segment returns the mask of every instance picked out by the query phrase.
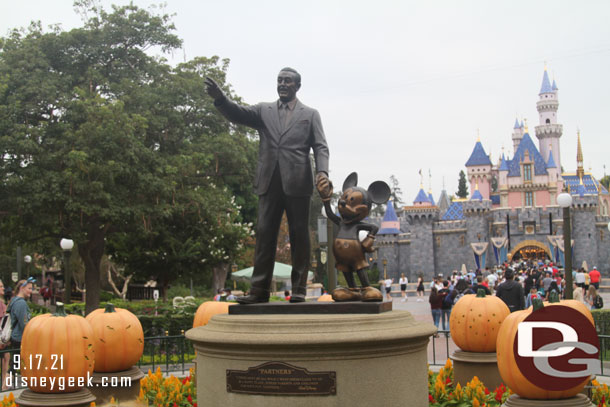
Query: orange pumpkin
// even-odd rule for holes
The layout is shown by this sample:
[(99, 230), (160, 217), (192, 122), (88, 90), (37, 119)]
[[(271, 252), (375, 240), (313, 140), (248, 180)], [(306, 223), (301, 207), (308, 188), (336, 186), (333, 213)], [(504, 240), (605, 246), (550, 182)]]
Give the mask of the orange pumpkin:
[[(58, 303), (54, 314), (48, 313), (34, 317), (27, 324), (23, 333), (21, 348), (20, 368), (22, 376), (26, 378), (30, 389), (35, 392), (42, 393), (68, 393), (77, 391), (87, 385), (87, 377), (93, 372), (94, 366), (93, 332), (91, 326), (82, 316), (66, 314), (62, 303)], [(64, 390), (60, 389), (61, 381), (65, 386)]]
[(219, 314), (227, 314), (230, 305), (235, 305), (235, 303), (226, 302), (222, 301), (206, 301), (199, 306), (194, 317), (193, 328), (206, 325), (208, 323), (212, 316)]
[(530, 382), (521, 372), (517, 365), (514, 352), (514, 343), (517, 337), (517, 332), (519, 323), (523, 322), (530, 314), (544, 306), (541, 300), (535, 298), (534, 305), (526, 310), (518, 311), (511, 313), (505, 320), (501, 327), (497, 340), (497, 361), (499, 371), (504, 383), (515, 393), (524, 398), (531, 399), (563, 399), (572, 397), (579, 393), (583, 390), (589, 379), (588, 377), (581, 383), (573, 387), (555, 391), (543, 389)]
[(333, 298), (332, 300), (332, 295), (328, 294), (322, 294), (317, 300), (317, 302), (334, 302)]
[(98, 309), (90, 313), (86, 318), (92, 326), (94, 335), (95, 367), (95, 372), (119, 372), (129, 369), (138, 362), (142, 355), (144, 347), (144, 335), (142, 326), (138, 318), (128, 310), (120, 308), (115, 308), (113, 304), (107, 304), (105, 309)]
[(473, 294), (465, 295), (455, 304), (451, 312), (450, 319), (450, 328), (451, 336), (456, 345), (464, 351), (475, 352), (494, 352), (496, 349), (496, 339), (501, 325), (505, 318), (510, 314), (510, 310), (502, 300), (495, 296), (486, 296), (484, 290), (480, 289), (476, 295)]
[(574, 309), (578, 311), (587, 317), (591, 323), (591, 324), (595, 326), (595, 323), (592, 314), (585, 304), (578, 300), (560, 300), (557, 292), (552, 290), (549, 294), (549, 302), (545, 305), (549, 306), (556, 305), (560, 305), (567, 306)]

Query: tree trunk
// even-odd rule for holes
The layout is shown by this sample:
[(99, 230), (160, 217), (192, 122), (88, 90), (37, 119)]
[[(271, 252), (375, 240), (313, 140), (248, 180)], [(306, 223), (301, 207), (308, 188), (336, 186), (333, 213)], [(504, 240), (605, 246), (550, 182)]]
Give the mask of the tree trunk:
[(213, 267), (213, 273), (212, 290), (214, 296), (218, 291), (218, 289), (225, 287), (226, 279), (228, 272), (230, 266), (226, 263), (221, 263)]
[(100, 224), (94, 223), (89, 228), (87, 235), (88, 240), (78, 245), (79, 254), (85, 265), (85, 283), (86, 293), (85, 316), (99, 307), (100, 297), (100, 271), (101, 261), (105, 248), (105, 238), (107, 226), (102, 227)]

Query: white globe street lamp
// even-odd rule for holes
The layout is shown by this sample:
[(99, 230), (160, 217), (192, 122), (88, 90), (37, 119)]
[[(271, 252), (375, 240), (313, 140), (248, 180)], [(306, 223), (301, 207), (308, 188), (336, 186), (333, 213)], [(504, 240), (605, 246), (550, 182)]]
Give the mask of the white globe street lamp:
[(563, 209), (563, 227), (564, 249), (564, 270), (566, 285), (566, 299), (573, 299), (572, 265), (571, 229), (570, 208), (572, 204), (572, 196), (568, 193), (562, 193), (557, 198), (558, 203)]
[(64, 277), (64, 304), (70, 304), (71, 298), (71, 277), (69, 265), (71, 252), (74, 246), (74, 241), (71, 239), (62, 238), (60, 242), (60, 246), (64, 253), (64, 270), (65, 268)]

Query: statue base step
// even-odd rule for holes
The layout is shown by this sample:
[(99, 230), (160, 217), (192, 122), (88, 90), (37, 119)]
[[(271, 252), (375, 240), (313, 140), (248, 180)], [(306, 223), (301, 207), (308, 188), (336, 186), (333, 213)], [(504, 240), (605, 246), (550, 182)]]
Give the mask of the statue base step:
[(583, 394), (577, 394), (576, 396), (566, 399), (538, 400), (528, 399), (522, 398), (515, 394), (512, 394), (502, 406), (505, 407), (595, 407), (593, 403)]
[(49, 407), (89, 407), (91, 402), (96, 401), (95, 397), (86, 387), (75, 392), (67, 393), (38, 393), (34, 392), (29, 389), (24, 390), (15, 400), (19, 406), (27, 406), (38, 407), (42, 406)]

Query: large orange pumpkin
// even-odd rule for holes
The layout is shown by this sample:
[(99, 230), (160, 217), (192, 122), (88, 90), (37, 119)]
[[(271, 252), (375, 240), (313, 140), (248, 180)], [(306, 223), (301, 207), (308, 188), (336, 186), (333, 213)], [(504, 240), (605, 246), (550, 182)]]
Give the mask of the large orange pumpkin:
[(199, 306), (195, 315), (193, 324), (193, 328), (200, 326), (206, 325), (209, 321), (211, 317), (217, 314), (227, 314), (230, 305), (235, 305), (235, 303), (226, 302), (222, 301), (206, 301)]
[(120, 308), (115, 308), (113, 304), (107, 304), (105, 309), (98, 309), (90, 313), (86, 318), (92, 326), (94, 335), (95, 367), (95, 372), (117, 372), (127, 370), (137, 363), (142, 355), (144, 347), (144, 335), (142, 326), (138, 318), (128, 310)]
[[(89, 323), (81, 316), (66, 314), (62, 303), (57, 303), (56, 311), (52, 314), (48, 313), (34, 317), (27, 324), (23, 333), (21, 348), (20, 368), (22, 376), (27, 379), (30, 389), (35, 392), (42, 393), (68, 393), (77, 391), (87, 385), (87, 377), (93, 372), (94, 366), (93, 332)], [(62, 390), (60, 386), (62, 381), (66, 387)]]
[(464, 351), (475, 352), (494, 352), (496, 349), (496, 339), (501, 325), (505, 318), (510, 314), (510, 310), (502, 300), (495, 296), (487, 296), (484, 290), (480, 289), (476, 295), (472, 294), (464, 295), (453, 307), (450, 317), (450, 328), (451, 336), (456, 345)]
[(515, 393), (524, 398), (531, 399), (563, 399), (572, 397), (581, 392), (589, 380), (588, 378), (581, 383), (573, 387), (562, 390), (554, 391), (541, 388), (530, 382), (521, 372), (516, 361), (514, 351), (514, 343), (517, 337), (517, 332), (519, 323), (523, 322), (530, 314), (544, 306), (541, 300), (535, 298), (534, 305), (526, 310), (518, 311), (511, 313), (505, 320), (501, 327), (497, 340), (497, 361), (499, 371), (504, 383)]
[(557, 292), (552, 290), (549, 294), (549, 300), (546, 306), (558, 305), (567, 306), (574, 309), (578, 311), (584, 315), (588, 318), (592, 325), (596, 325), (595, 324), (592, 314), (585, 304), (578, 300), (560, 300)]

